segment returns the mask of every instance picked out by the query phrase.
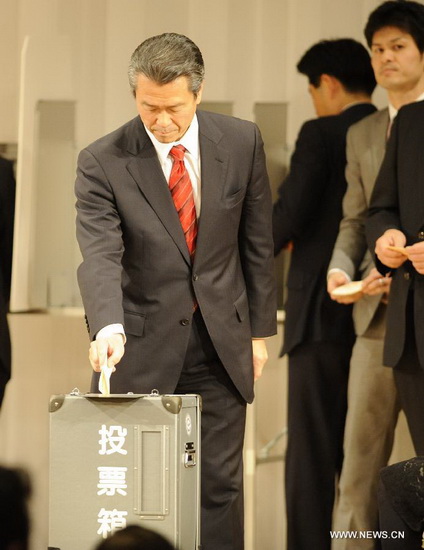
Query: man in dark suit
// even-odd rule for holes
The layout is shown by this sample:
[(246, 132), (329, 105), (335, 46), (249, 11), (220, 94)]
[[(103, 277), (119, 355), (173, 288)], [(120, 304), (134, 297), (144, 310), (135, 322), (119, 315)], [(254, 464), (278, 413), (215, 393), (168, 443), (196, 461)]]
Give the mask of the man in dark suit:
[[(77, 235), (83, 256), (78, 276), (91, 337), (90, 358), (94, 371), (99, 371), (107, 356), (109, 365), (117, 366), (110, 383), (113, 391), (148, 393), (155, 387), (162, 393), (199, 393), (202, 397), (202, 550), (242, 550), (243, 543), (242, 453), (246, 403), (253, 400), (253, 380), (260, 375), (267, 357), (264, 339), (276, 332), (276, 305), (272, 250), (271, 201), (262, 141), (254, 123), (196, 110), (202, 95), (204, 68), (201, 52), (192, 41), (181, 35), (169, 33), (147, 39), (133, 53), (128, 73), (139, 116), (83, 150), (79, 157), (76, 187), (77, 203)], [(184, 161), (173, 160), (176, 145), (184, 154)], [(185, 192), (183, 205), (176, 203)], [(94, 375), (93, 390), (98, 386)]]
[(326, 291), (326, 274), (342, 214), (342, 199), (347, 186), (344, 175), (346, 135), (349, 126), (375, 111), (370, 98), (375, 86), (369, 55), (363, 45), (349, 39), (320, 42), (307, 51), (298, 64), (298, 70), (309, 78), (309, 88), (318, 118), (305, 123), (299, 134), (288, 175), (279, 190), (279, 197), (274, 206), (273, 232), (276, 254), (292, 241), (293, 247), (288, 278), (284, 342), (282, 354), (289, 353), (288, 442), (286, 458), (287, 550), (329, 549), (335, 480), (341, 468), (349, 361), (354, 338), (351, 308), (332, 302)]
[[(387, 326), (384, 346), (383, 363), (394, 368), (395, 381), (417, 454), (424, 455), (424, 335), (424, 187), (421, 178), (424, 178), (423, 147), (424, 101), (404, 106), (399, 112), (394, 122), (383, 163), (377, 179), (371, 199), (369, 217), (366, 222), (367, 237), (370, 248), (375, 251), (379, 272), (391, 272), (393, 276), (387, 314)], [(424, 55), (422, 55), (423, 71), (424, 67)]]
[(11, 277), (14, 214), (15, 196), (15, 181), (12, 162), (0, 157), (0, 408), (2, 403), (7, 382), (10, 378), (11, 368), (11, 348), (9, 332), (7, 320), (7, 313), (9, 304)]
[[(400, 404), (392, 369), (383, 366), (383, 348), (386, 323), (387, 295), (391, 279), (378, 273), (367, 245), (365, 230), (365, 222), (373, 188), (384, 156), (389, 129), (400, 107), (406, 104), (424, 99), (424, 77), (423, 64), (424, 42), (424, 5), (418, 2), (389, 0), (378, 6), (370, 15), (364, 31), (371, 54), (372, 65), (378, 85), (387, 90), (388, 107), (372, 114), (351, 127), (347, 134), (347, 157), (346, 176), (348, 187), (343, 200), (344, 215), (329, 266), (328, 289), (331, 294), (335, 288), (357, 278), (362, 278), (362, 291), (353, 294), (332, 297), (340, 303), (353, 303), (353, 317), (357, 336), (351, 357), (348, 392), (348, 404), (344, 440), (344, 458), (333, 524), (334, 531), (372, 531), (378, 529), (377, 489), (380, 470), (387, 464), (391, 454)], [(378, 540), (345, 538), (333, 539), (332, 550), (373, 550), (380, 547)]]

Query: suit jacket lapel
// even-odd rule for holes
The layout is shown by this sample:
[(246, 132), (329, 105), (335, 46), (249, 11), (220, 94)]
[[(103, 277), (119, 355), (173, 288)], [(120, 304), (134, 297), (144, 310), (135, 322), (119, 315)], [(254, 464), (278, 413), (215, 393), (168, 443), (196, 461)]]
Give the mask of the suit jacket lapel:
[(216, 230), (215, 219), (216, 214), (221, 204), (226, 172), (228, 166), (229, 154), (219, 145), (223, 135), (221, 131), (212, 121), (206, 112), (198, 111), (200, 149), (201, 159), (201, 213), (199, 219), (196, 252), (194, 261), (195, 265), (202, 260), (203, 253), (207, 250), (210, 237)]
[(147, 135), (140, 119), (134, 119), (134, 123), (130, 128), (127, 150), (134, 156), (129, 161), (127, 165), (127, 169), (136, 182), (143, 195), (163, 224), (165, 228), (181, 252), (185, 260), (190, 264), (190, 257), (181, 224), (176, 210), (165, 178), (154, 147)]
[(375, 118), (375, 124), (371, 128), (371, 144), (373, 145), (371, 148), (373, 155), (373, 162), (374, 164), (373, 169), (377, 175), (380, 167), (384, 156), (387, 138), (387, 134), (389, 119), (388, 109), (385, 109), (379, 112), (379, 116)]

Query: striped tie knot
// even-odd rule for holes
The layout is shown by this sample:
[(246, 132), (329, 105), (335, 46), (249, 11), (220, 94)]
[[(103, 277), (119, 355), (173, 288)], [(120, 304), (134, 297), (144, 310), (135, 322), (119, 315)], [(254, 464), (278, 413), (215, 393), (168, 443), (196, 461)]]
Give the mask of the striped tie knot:
[(184, 146), (180, 144), (181, 145), (174, 146), (171, 148), (170, 153), (174, 160), (183, 161), (186, 150)]

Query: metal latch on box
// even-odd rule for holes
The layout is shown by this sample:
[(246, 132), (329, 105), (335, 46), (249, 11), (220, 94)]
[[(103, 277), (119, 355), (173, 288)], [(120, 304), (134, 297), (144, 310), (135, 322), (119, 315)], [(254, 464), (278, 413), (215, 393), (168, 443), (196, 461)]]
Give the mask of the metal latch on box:
[(185, 468), (195, 467), (196, 463), (196, 451), (194, 447), (194, 442), (189, 442), (185, 444), (184, 463)]

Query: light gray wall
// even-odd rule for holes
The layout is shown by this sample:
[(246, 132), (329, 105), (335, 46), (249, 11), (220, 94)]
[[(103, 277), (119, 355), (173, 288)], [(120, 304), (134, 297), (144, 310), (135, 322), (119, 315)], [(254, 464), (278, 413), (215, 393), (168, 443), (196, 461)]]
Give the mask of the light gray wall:
[[(39, 299), (51, 295), (51, 287), (59, 291), (53, 303), (78, 304), (74, 279), (68, 287), (62, 283), (69, 279), (67, 265), (56, 266), (57, 275), (47, 274), (46, 281), (34, 278), (33, 258), (37, 255), (30, 243), (41, 240), (39, 259), (46, 254), (58, 255), (35, 231), (39, 225), (34, 205), (41, 185), (36, 176), (42, 173), (52, 176), (42, 185), (55, 187), (55, 195), (69, 206), (69, 218), (73, 217), (73, 203), (68, 199), (75, 175), (63, 165), (63, 173), (40, 167), (39, 140), (36, 112), (41, 101), (75, 101), (75, 129), (68, 151), (75, 156), (80, 149), (101, 135), (114, 129), (135, 115), (134, 102), (128, 86), (126, 73), (129, 57), (136, 46), (149, 35), (171, 30), (189, 35), (198, 43), (204, 55), (206, 65), (205, 102), (231, 102), (233, 115), (254, 120), (256, 104), (285, 104), (284, 145), (278, 150), (280, 174), (287, 161), (301, 123), (314, 115), (306, 87), (306, 79), (296, 73), (295, 65), (302, 54), (312, 43), (323, 38), (350, 36), (362, 40), (362, 31), (367, 14), (377, 4), (376, 0), (217, 0), (213, 3), (205, 0), (93, 0), (0, 0), (8, 17), (0, 19), (10, 46), (0, 50), (0, 61), (7, 76), (0, 84), (0, 141), (18, 141), (16, 232), (11, 306), (15, 312), (45, 306)], [(63, 221), (59, 218), (61, 207), (49, 212), (50, 226), (60, 226)], [(273, 116), (266, 127), (263, 121), (264, 138), (272, 133)], [(77, 266), (80, 260), (76, 245), (70, 253)], [(276, 144), (266, 141), (267, 153), (274, 154)], [(73, 234), (73, 224), (69, 228), (69, 235)], [(280, 182), (272, 181), (274, 188)]]
[[(362, 40), (362, 29), (368, 13), (379, 3), (375, 0), (238, 0), (181, 0), (177, 3), (172, 0), (38, 0), (0, 0), (0, 65), (3, 71), (0, 86), (0, 142), (17, 141), (20, 56), (24, 38), (28, 35), (68, 35), (72, 44), (72, 60), (73, 86), (79, 101), (78, 144), (82, 146), (99, 135), (116, 127), (133, 115), (134, 111), (126, 80), (126, 69), (130, 53), (146, 36), (171, 30), (188, 34), (198, 43), (204, 54), (207, 70), (205, 101), (233, 101), (235, 116), (253, 118), (254, 101), (285, 101), (289, 103), (288, 143), (292, 143), (303, 120), (314, 115), (306, 91), (305, 79), (295, 73), (295, 64), (304, 51), (318, 39), (349, 36)], [(41, 66), (38, 78), (45, 79), (49, 66)]]

